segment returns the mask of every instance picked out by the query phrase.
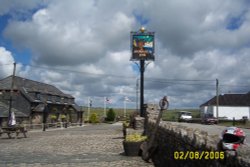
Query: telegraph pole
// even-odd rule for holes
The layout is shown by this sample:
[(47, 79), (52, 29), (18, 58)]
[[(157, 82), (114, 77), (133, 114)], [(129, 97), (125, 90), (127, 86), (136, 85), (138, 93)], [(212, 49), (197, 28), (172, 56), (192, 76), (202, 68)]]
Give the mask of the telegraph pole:
[(216, 79), (216, 116), (217, 120), (219, 116), (219, 81), (220, 80)]
[(11, 112), (12, 106), (13, 96), (14, 82), (15, 75), (16, 71), (16, 64), (14, 61), (13, 65), (14, 65), (12, 78), (11, 83), (10, 97), (9, 102), (9, 106), (8, 121), (8, 126), (12, 125), (11, 124), (10, 122), (11, 120)]

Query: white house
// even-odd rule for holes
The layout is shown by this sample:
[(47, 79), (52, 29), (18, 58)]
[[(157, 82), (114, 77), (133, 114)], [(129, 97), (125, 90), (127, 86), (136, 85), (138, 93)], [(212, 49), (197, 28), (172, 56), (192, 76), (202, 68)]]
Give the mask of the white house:
[[(233, 119), (234, 117), (237, 121), (237, 119), (241, 119), (244, 117), (250, 118), (250, 92), (246, 93), (248, 94), (229, 94), (219, 95), (218, 115), (219, 119), (220, 118), (224, 117), (228, 119)], [(200, 105), (200, 109), (201, 113), (202, 116), (207, 115), (211, 115), (215, 117), (216, 117), (216, 96), (206, 102), (204, 104)]]

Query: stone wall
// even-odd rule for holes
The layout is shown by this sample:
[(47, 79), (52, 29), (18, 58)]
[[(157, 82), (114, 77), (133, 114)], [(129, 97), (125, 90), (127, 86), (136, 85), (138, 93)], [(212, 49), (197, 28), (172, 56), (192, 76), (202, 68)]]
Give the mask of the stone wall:
[[(225, 152), (220, 149), (220, 139), (219, 135), (211, 135), (205, 131), (203, 131), (184, 126), (181, 124), (177, 125), (169, 122), (161, 121), (159, 128), (156, 134), (156, 138), (157, 148), (153, 157), (152, 158), (154, 165), (158, 167), (165, 166), (190, 166), (194, 167), (207, 166), (250, 166), (249, 157), (249, 148), (245, 148), (243, 147), (239, 149), (239, 154), (240, 155), (236, 156), (228, 152)], [(155, 121), (158, 112), (155, 106), (149, 105), (149, 108), (147, 109), (148, 117), (148, 123), (146, 127), (148, 128), (147, 132), (149, 137), (155, 126)], [(199, 152), (197, 154), (201, 155), (205, 151), (212, 152), (212, 154), (217, 151), (220, 153), (219, 158), (214, 157), (210, 155), (206, 159), (204, 154), (201, 158), (195, 157), (191, 158), (189, 153), (186, 160), (176, 160), (176, 158), (180, 156), (182, 150), (184, 154), (183, 159), (188, 151), (190, 153)]]

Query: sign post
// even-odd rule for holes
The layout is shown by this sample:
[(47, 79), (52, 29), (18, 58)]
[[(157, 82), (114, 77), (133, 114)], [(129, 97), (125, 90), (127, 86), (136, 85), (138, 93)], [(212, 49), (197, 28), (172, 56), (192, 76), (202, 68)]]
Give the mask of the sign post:
[(143, 26), (138, 32), (131, 32), (131, 47), (132, 55), (130, 60), (133, 61), (140, 61), (140, 115), (141, 117), (145, 117), (144, 104), (144, 77), (145, 65), (145, 61), (154, 61), (155, 57), (154, 56), (154, 32), (147, 32)]

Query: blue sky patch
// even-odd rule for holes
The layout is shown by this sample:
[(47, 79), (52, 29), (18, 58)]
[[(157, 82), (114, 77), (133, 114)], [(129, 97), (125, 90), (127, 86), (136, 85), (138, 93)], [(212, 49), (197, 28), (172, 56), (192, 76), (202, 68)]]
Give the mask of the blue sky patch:
[(0, 46), (2, 46), (6, 48), (6, 50), (11, 51), (14, 58), (17, 63), (29, 64), (31, 60), (32, 56), (32, 54), (30, 50), (29, 49), (15, 48), (10, 40), (4, 38), (3, 34), (4, 30), (7, 26), (9, 21), (12, 20), (26, 21), (32, 19), (33, 14), (43, 7), (44, 6), (39, 6), (39, 8), (33, 9), (26, 12), (14, 12), (10, 13), (0, 16)]
[(241, 15), (234, 17), (229, 18), (228, 25), (227, 23), (226, 29), (231, 30), (236, 30), (240, 28), (244, 21), (244, 13), (241, 14)]
[(138, 12), (134, 11), (133, 13), (134, 17), (135, 15), (136, 21), (140, 23), (140, 25), (144, 26), (148, 24), (149, 20), (150, 19), (145, 18), (143, 15)]

